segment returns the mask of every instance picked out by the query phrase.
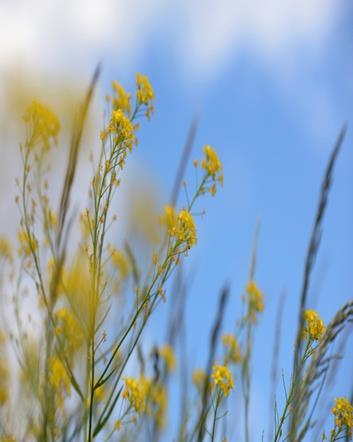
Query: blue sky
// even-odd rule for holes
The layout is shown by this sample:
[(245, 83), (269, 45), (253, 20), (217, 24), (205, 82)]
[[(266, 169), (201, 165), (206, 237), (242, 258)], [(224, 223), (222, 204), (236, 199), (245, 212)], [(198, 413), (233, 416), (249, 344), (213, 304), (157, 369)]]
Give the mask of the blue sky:
[[(333, 32), (324, 49), (312, 52), (303, 46), (300, 54), (296, 53), (293, 71), (284, 73), (287, 78), (281, 79), (281, 60), (276, 60), (277, 68), (245, 50), (228, 60), (226, 67), (205, 84), (194, 79), (189, 82), (174, 68), (175, 58), (157, 44), (145, 58), (142, 69), (149, 74), (156, 87), (156, 113), (150, 127), (144, 128), (139, 155), (158, 174), (163, 185), (170, 190), (173, 178), (171, 165), (177, 163), (193, 113), (200, 112), (201, 116), (193, 156), (199, 156), (201, 147), (207, 142), (217, 147), (224, 164), (225, 185), (216, 198), (201, 203), (208, 216), (199, 220), (199, 245), (188, 261), (187, 273), (196, 270), (193, 287), (188, 304), (189, 361), (194, 361), (195, 365), (204, 363), (207, 352), (209, 328), (215, 315), (218, 292), (225, 279), (231, 282), (232, 294), (224, 329), (230, 331), (240, 314), (239, 300), (247, 280), (253, 236), (257, 219), (261, 221), (256, 279), (266, 295), (266, 310), (256, 338), (254, 364), (254, 391), (253, 416), (257, 415), (252, 428), (254, 440), (259, 440), (262, 430), (267, 424), (270, 367), (276, 307), (280, 292), (286, 289), (286, 296), (280, 364), (288, 380), (290, 373), (290, 360), (297, 318), (298, 300), (301, 287), (305, 255), (317, 205), (320, 186), (328, 157), (343, 122), (352, 120), (352, 90), (347, 73), (352, 72), (351, 20), (343, 20)], [(334, 311), (351, 298), (350, 268), (352, 260), (352, 231), (353, 212), (349, 202), (353, 183), (352, 164), (352, 134), (350, 128), (337, 165), (324, 228), (323, 238), (311, 285), (309, 305), (319, 310), (326, 322), (331, 319)], [(347, 394), (347, 382), (339, 382), (333, 394)], [(352, 369), (352, 358), (348, 358), (344, 371), (349, 376)], [(279, 387), (279, 397), (283, 396), (283, 389)], [(259, 416), (257, 409), (267, 410)], [(159, 314), (162, 320), (166, 309)], [(188, 173), (192, 179), (192, 166)]]
[[(205, 198), (199, 206), (207, 210), (207, 216), (198, 219), (198, 245), (187, 260), (186, 272), (195, 272), (187, 309), (189, 349), (199, 365), (205, 361), (209, 329), (215, 314), (218, 292), (226, 279), (231, 285), (231, 297), (224, 328), (231, 331), (240, 313), (239, 299), (247, 281), (253, 236), (257, 220), (261, 222), (256, 278), (266, 297), (266, 307), (256, 335), (254, 367), (253, 437), (258, 441), (267, 421), (270, 367), (276, 306), (281, 290), (286, 289), (286, 298), (280, 364), (288, 378), (305, 255), (317, 204), (320, 185), (328, 157), (342, 124), (348, 121), (348, 133), (338, 160), (326, 218), (320, 252), (313, 275), (309, 302), (328, 321), (343, 303), (352, 298), (351, 274), (353, 209), (351, 204), (353, 183), (352, 125), (353, 121), (353, 9), (344, 1), (278, 1), (230, 2), (223, 0), (216, 9), (211, 2), (122, 2), (116, 1), (89, 2), (86, 12), (79, 1), (73, 2), (70, 13), (58, 2), (42, 7), (39, 1), (30, 0), (31, 10), (27, 21), (5, 0), (0, 6), (4, 17), (11, 17), (14, 29), (21, 28), (17, 41), (11, 41), (12, 52), (0, 51), (2, 70), (19, 61), (25, 66), (36, 65), (42, 73), (62, 69), (63, 75), (75, 72), (88, 77), (99, 59), (103, 62), (102, 90), (108, 88), (111, 80), (115, 78), (130, 86), (136, 70), (148, 74), (155, 89), (155, 114), (151, 122), (142, 126), (135, 158), (161, 186), (167, 200), (173, 181), (174, 174), (192, 117), (198, 112), (200, 119), (192, 157), (200, 157), (202, 146), (207, 143), (217, 148), (224, 167), (225, 184), (215, 198)], [(342, 379), (351, 378), (353, 360), (350, 356), (342, 370)], [(337, 382), (334, 395), (347, 394), (347, 382)], [(166, 313), (165, 306), (157, 314), (162, 323)], [(150, 334), (158, 336), (160, 331), (152, 325)], [(7, 32), (3, 27), (0, 37), (9, 39)], [(190, 165), (187, 174), (191, 180), (193, 170)]]

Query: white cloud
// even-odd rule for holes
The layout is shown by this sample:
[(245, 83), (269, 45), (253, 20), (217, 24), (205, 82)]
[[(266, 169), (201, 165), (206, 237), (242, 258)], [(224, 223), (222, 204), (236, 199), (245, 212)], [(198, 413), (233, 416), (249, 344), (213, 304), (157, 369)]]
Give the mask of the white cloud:
[(245, 48), (253, 50), (262, 57), (286, 53), (304, 42), (308, 45), (322, 42), (333, 24), (340, 6), (338, 0), (217, 0), (183, 0), (164, 2), (160, 0), (143, 1), (133, 0), (74, 0), (70, 1), (56, 0), (3, 0), (0, 4), (0, 64), (5, 66), (19, 60), (40, 66), (68, 69), (89, 62), (90, 66), (104, 55), (124, 56), (135, 59), (156, 35), (170, 42), (174, 50), (182, 55), (182, 61), (199, 74), (210, 75), (237, 52)]
[[(224, 0), (110, 0), (0, 0), (0, 75), (18, 65), (27, 73), (36, 69), (43, 72), (90, 74), (98, 61), (103, 61), (105, 68), (113, 67), (122, 79), (136, 70), (142, 59), (156, 48), (156, 41), (160, 41), (164, 56), (168, 57), (168, 63), (175, 66), (178, 75), (182, 76), (190, 86), (208, 84), (210, 79), (217, 79), (217, 75), (240, 54), (250, 54), (266, 66), (287, 103), (306, 121), (312, 120), (312, 115), (324, 115), (329, 124), (325, 127), (319, 122), (319, 129), (309, 130), (315, 133), (334, 128), (341, 119), (330, 89), (326, 83), (317, 84), (315, 66), (329, 44), (333, 31), (344, 11), (343, 0)], [(300, 84), (297, 80), (298, 71), (304, 71)], [(293, 91), (294, 101), (299, 105), (297, 110), (293, 108)], [(299, 87), (302, 92), (298, 98)]]

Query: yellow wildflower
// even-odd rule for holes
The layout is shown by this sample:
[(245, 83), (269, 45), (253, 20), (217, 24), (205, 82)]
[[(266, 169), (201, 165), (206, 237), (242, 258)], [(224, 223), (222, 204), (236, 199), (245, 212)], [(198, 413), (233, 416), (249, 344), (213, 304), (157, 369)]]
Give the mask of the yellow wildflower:
[(176, 363), (175, 355), (174, 354), (173, 349), (169, 344), (162, 346), (159, 351), (159, 352), (165, 363), (168, 372), (173, 372), (175, 371)]
[(137, 413), (141, 413), (145, 411), (145, 404), (146, 394), (145, 383), (130, 377), (124, 379), (125, 384), (125, 388), (123, 392), (122, 397), (128, 400)]
[(163, 221), (167, 228), (168, 233), (171, 237), (176, 235), (177, 228), (176, 230), (177, 219), (175, 209), (173, 206), (167, 205), (164, 208), (164, 212)]
[(38, 242), (34, 235), (35, 234), (30, 233), (28, 234), (26, 230), (20, 230), (18, 233), (18, 238), (20, 245), (19, 250), (19, 254), (22, 255), (28, 256), (33, 252), (31, 251), (37, 252), (38, 248)]
[(193, 372), (192, 377), (192, 381), (195, 386), (196, 386), (197, 390), (201, 393), (203, 392), (204, 387), (207, 377), (206, 371), (203, 369), (195, 369)]
[(71, 355), (77, 350), (79, 349), (83, 342), (83, 331), (80, 325), (77, 320), (74, 316), (68, 309), (63, 307), (58, 310), (55, 314), (56, 324), (55, 331), (56, 335), (60, 335), (61, 338), (64, 338), (63, 343), (65, 351)]
[(105, 393), (105, 389), (104, 385), (102, 385), (95, 389), (94, 396), (95, 400), (99, 402), (102, 402), (104, 398)]
[(178, 215), (178, 238), (179, 240), (187, 243), (188, 249), (195, 244), (197, 240), (196, 235), (196, 229), (194, 221), (191, 214), (186, 210), (181, 210)]
[(208, 174), (212, 176), (214, 178), (222, 169), (222, 164), (218, 157), (217, 152), (209, 145), (205, 145), (203, 150), (204, 152), (205, 158), (203, 159), (201, 163), (201, 167), (206, 170)]
[(224, 334), (222, 337), (222, 341), (223, 345), (227, 348), (226, 361), (226, 363), (231, 362), (235, 364), (241, 362), (242, 357), (240, 347), (238, 342), (236, 338), (231, 334)]
[(205, 145), (203, 150), (204, 154), (204, 158), (201, 162), (201, 167), (206, 171), (207, 175), (211, 177), (213, 183), (208, 189), (212, 196), (214, 196), (216, 192), (216, 181), (222, 185), (223, 185), (222, 163), (220, 161), (216, 151), (209, 145)]
[(146, 106), (146, 114), (148, 118), (149, 118), (154, 109), (153, 103), (154, 97), (154, 92), (150, 82), (147, 76), (138, 73), (136, 76), (136, 82), (137, 90), (136, 95), (138, 103), (142, 104)]
[(112, 86), (114, 91), (116, 95), (113, 97), (112, 101), (113, 107), (115, 110), (119, 109), (123, 111), (125, 113), (129, 114), (131, 110), (131, 106), (130, 101), (131, 94), (126, 92), (124, 88), (119, 82), (115, 81), (113, 81)]
[(119, 419), (115, 421), (114, 426), (114, 430), (119, 431), (121, 429), (122, 425), (122, 421)]
[(218, 365), (214, 365), (213, 367), (213, 371), (212, 378), (214, 381), (215, 385), (219, 387), (222, 392), (226, 397), (228, 396), (230, 391), (234, 388), (234, 382), (230, 371), (226, 366)]
[(346, 429), (349, 438), (353, 437), (352, 436), (353, 424), (353, 407), (351, 403), (344, 397), (339, 398), (335, 399), (335, 405), (332, 410), (332, 412), (335, 418), (335, 425), (339, 431)]
[(263, 311), (264, 307), (263, 295), (261, 291), (258, 287), (255, 282), (251, 280), (248, 284), (246, 288), (246, 289), (248, 296), (248, 304), (249, 312), (248, 310), (250, 320), (254, 322), (256, 322), (256, 313), (260, 313)]
[(47, 216), (48, 222), (48, 226), (52, 229), (56, 229), (57, 225), (58, 225), (58, 221), (57, 216), (55, 212), (49, 208), (48, 209)]
[[(205, 192), (207, 189), (213, 197), (216, 193), (217, 188), (216, 185), (217, 182), (223, 186), (223, 181), (222, 164), (218, 156), (216, 151), (209, 145), (205, 145), (203, 150), (204, 154), (204, 158), (201, 162), (201, 168), (206, 171), (206, 177), (205, 175), (206, 180), (206, 184), (210, 182), (207, 178), (210, 178), (211, 182), (209, 186), (202, 189)], [(198, 165), (197, 159), (193, 161), (196, 168)]]
[(119, 270), (121, 279), (124, 280), (128, 277), (129, 271), (129, 265), (128, 261), (123, 253), (119, 250), (115, 248), (111, 248), (110, 251), (112, 264)]
[(49, 362), (50, 376), (49, 381), (53, 386), (56, 392), (58, 400), (59, 407), (62, 408), (64, 401), (64, 395), (70, 396), (71, 392), (71, 383), (69, 377), (65, 368), (61, 360), (57, 357), (52, 357)]
[(1, 257), (9, 261), (10, 262), (12, 262), (13, 258), (12, 251), (11, 243), (10, 242), (6, 237), (1, 235), (0, 238), (0, 257)]
[(164, 216), (162, 220), (166, 226), (169, 235), (176, 238), (180, 243), (185, 243), (188, 249), (195, 245), (197, 241), (196, 228), (194, 221), (191, 214), (186, 210), (181, 210), (176, 216), (175, 210), (172, 206), (168, 205), (164, 209)]
[(83, 238), (85, 240), (89, 237), (90, 233), (90, 227), (94, 222), (88, 210), (86, 210), (80, 214), (80, 227)]
[(115, 143), (122, 145), (122, 147), (127, 149), (132, 150), (133, 146), (137, 144), (137, 139), (135, 135), (135, 129), (136, 127), (131, 121), (124, 113), (121, 109), (117, 109), (112, 112), (111, 117), (110, 123), (108, 128), (109, 132), (116, 135)]
[(108, 133), (109, 132), (105, 129), (101, 130), (101, 131), (99, 136), (101, 141), (103, 142), (107, 139)]
[(28, 148), (33, 148), (37, 146), (43, 147), (45, 151), (49, 150), (52, 141), (57, 142), (57, 137), (60, 130), (60, 121), (54, 112), (48, 107), (44, 105), (38, 100), (34, 100), (27, 109), (23, 117), (24, 121), (28, 124), (30, 131), (29, 139), (27, 145)]
[(325, 332), (326, 328), (322, 320), (316, 311), (309, 309), (305, 311), (304, 316), (305, 321), (306, 319), (307, 326), (304, 330), (303, 333), (304, 337), (308, 337), (307, 336), (311, 339), (315, 340), (319, 340)]

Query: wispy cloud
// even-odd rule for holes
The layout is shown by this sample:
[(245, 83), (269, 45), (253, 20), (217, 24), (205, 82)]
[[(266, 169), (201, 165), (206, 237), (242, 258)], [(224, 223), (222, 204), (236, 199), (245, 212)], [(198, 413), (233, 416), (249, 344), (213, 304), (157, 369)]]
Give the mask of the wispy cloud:
[(332, 0), (252, 0), (220, 0), (216, 2), (209, 0), (184, 0), (165, 2), (161, 0), (142, 1), (134, 0), (73, 0), (69, 2), (54, 0), (50, 1), (36, 0), (7, 0), (0, 2), (0, 60), (2, 67), (17, 60), (47, 66), (66, 68), (85, 61), (91, 63), (106, 54), (135, 58), (159, 35), (164, 40), (169, 40), (172, 50), (199, 75), (211, 75), (238, 52), (247, 49), (262, 57), (270, 57), (295, 50), (300, 44), (312, 45), (322, 42), (336, 19), (340, 2)]
[(340, 0), (221, 0), (215, 2), (211, 0), (95, 0), (2, 0), (0, 4), (0, 75), (15, 66), (58, 74), (76, 72), (90, 74), (94, 65), (101, 59), (107, 65), (119, 69), (119, 75), (127, 75), (158, 48), (187, 84), (206, 85), (244, 53), (259, 61), (269, 72), (288, 106), (305, 121), (310, 121), (312, 133), (332, 132), (343, 118), (336, 104), (331, 86), (325, 78), (317, 81), (317, 61), (327, 51), (340, 19), (344, 14), (344, 2)]

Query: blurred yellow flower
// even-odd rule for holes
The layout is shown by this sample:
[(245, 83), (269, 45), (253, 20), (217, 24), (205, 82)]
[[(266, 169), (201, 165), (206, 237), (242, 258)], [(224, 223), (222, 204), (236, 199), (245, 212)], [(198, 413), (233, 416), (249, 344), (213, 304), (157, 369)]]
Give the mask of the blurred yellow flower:
[(62, 340), (63, 349), (67, 356), (71, 356), (80, 348), (83, 343), (83, 339), (84, 337), (82, 328), (78, 321), (72, 313), (66, 308), (62, 307), (56, 312), (54, 316), (56, 321), (55, 334), (61, 338)]
[(112, 264), (119, 270), (121, 280), (125, 280), (128, 276), (129, 272), (129, 263), (126, 257), (123, 252), (115, 248), (111, 247), (110, 249), (111, 257)]
[(0, 235), (0, 257), (1, 257), (9, 261), (10, 263), (13, 260), (12, 249), (10, 241), (4, 236)]
[(226, 397), (228, 396), (230, 391), (234, 388), (234, 383), (233, 378), (230, 371), (226, 366), (218, 365), (214, 365), (213, 367), (213, 371), (212, 378), (214, 381), (215, 385), (219, 387), (222, 392)]
[(54, 112), (48, 107), (44, 105), (38, 100), (33, 100), (33, 101), (24, 114), (23, 118), (29, 128), (29, 138), (27, 141), (27, 148), (31, 149), (37, 146), (43, 147), (45, 151), (49, 150), (52, 142), (57, 142), (58, 134), (60, 130), (60, 121)]
[(29, 256), (32, 252), (37, 252), (38, 250), (38, 242), (36, 238), (32, 233), (28, 234), (26, 230), (19, 230), (18, 233), (19, 249), (18, 251), (20, 256), (22, 255)]
[(201, 167), (206, 170), (208, 174), (214, 178), (216, 177), (217, 176), (215, 175), (220, 173), (222, 169), (222, 165), (221, 161), (220, 161), (216, 151), (209, 145), (205, 145), (203, 150), (205, 156), (201, 163)]
[(154, 108), (153, 102), (154, 98), (154, 92), (150, 82), (147, 76), (137, 73), (136, 76), (136, 83), (137, 89), (136, 96), (139, 103), (146, 106), (146, 114), (148, 118), (150, 117), (153, 112)]
[(9, 387), (10, 375), (7, 364), (5, 362), (3, 358), (1, 358), (0, 361), (0, 407), (4, 405), (7, 401), (9, 396)]
[(205, 370), (203, 369), (195, 369), (193, 372), (192, 377), (192, 381), (195, 386), (200, 393), (203, 391), (205, 383), (207, 379), (207, 375)]
[(240, 347), (238, 342), (234, 335), (230, 334), (224, 334), (222, 337), (222, 342), (224, 346), (225, 346), (227, 350), (226, 357), (226, 363), (231, 362), (235, 364), (241, 362), (242, 357)]
[(157, 426), (160, 429), (165, 426), (167, 406), (168, 406), (168, 392), (166, 386), (160, 383), (149, 381), (148, 384), (148, 406), (147, 413), (154, 416)]
[(351, 403), (344, 397), (339, 398), (335, 399), (335, 405), (332, 410), (332, 412), (335, 418), (335, 424), (338, 428), (338, 431), (341, 431), (342, 429), (346, 429), (349, 438), (353, 437), (352, 436), (353, 424), (353, 407)]
[(70, 396), (71, 392), (71, 383), (69, 377), (65, 368), (61, 360), (57, 357), (52, 357), (49, 361), (49, 370), (50, 372), (49, 381), (53, 386), (56, 392), (58, 400), (58, 404), (61, 409), (64, 403), (64, 396)]
[(169, 344), (162, 346), (159, 351), (159, 352), (165, 363), (168, 372), (174, 372), (175, 370), (176, 365), (176, 361), (173, 349)]
[(123, 392), (122, 397), (128, 400), (137, 413), (141, 413), (145, 411), (145, 406), (146, 392), (145, 383), (133, 378), (128, 377), (124, 379), (125, 384), (125, 388)]
[(113, 81), (112, 86), (115, 93), (115, 95), (112, 99), (113, 108), (116, 110), (119, 109), (123, 111), (124, 113), (129, 114), (131, 110), (131, 106), (130, 102), (131, 94), (126, 92), (124, 88), (119, 82), (115, 81)]
[(246, 289), (248, 296), (248, 306), (249, 310), (248, 311), (249, 317), (251, 321), (256, 322), (256, 313), (260, 313), (263, 311), (264, 307), (263, 294), (254, 281), (250, 280), (248, 284), (246, 288)]
[(119, 431), (121, 429), (122, 425), (122, 423), (120, 419), (119, 419), (115, 421), (114, 425), (114, 429), (117, 431)]

